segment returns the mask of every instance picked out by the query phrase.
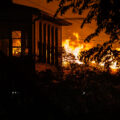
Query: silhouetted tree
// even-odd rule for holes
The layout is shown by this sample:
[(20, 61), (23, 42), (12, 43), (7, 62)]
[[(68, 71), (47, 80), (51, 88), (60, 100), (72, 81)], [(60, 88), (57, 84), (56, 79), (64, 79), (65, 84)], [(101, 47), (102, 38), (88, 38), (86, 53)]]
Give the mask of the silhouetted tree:
[[(89, 42), (93, 37), (98, 36), (100, 32), (104, 30), (106, 34), (110, 35), (110, 37), (109, 41), (105, 42), (102, 46), (97, 46), (87, 51), (85, 51), (81, 53), (82, 57), (80, 58), (84, 59), (84, 62), (88, 62), (89, 59), (94, 59), (100, 62), (102, 57), (106, 55), (104, 54), (107, 54), (107, 51), (112, 48), (112, 44), (116, 42), (119, 42), (120, 30), (120, 21), (119, 23), (120, 15), (120, 0), (58, 0), (59, 4), (59, 6), (54, 16), (55, 17), (59, 14), (57, 13), (61, 13), (61, 15), (65, 14), (67, 10), (69, 10), (71, 7), (73, 13), (81, 15), (84, 11), (88, 11), (86, 16), (83, 21), (81, 25), (81, 28), (83, 28), (85, 24), (90, 23), (91, 23), (93, 19), (95, 20), (97, 24), (97, 28), (96, 28), (95, 32), (86, 37), (84, 41), (87, 42)], [(120, 53), (118, 52), (112, 51), (116, 59), (119, 60), (118, 54)], [(56, 1), (54, 0), (47, 0), (47, 2)]]
[(12, 5), (13, 4), (13, 0), (6, 0), (2, 1), (2, 3), (0, 5), (0, 7), (4, 8), (2, 7), (6, 6), (7, 6), (7, 7)]
[[(59, 7), (55, 14), (55, 18), (59, 12), (61, 15), (65, 14), (65, 13), (68, 9), (72, 8), (73, 13), (79, 14), (80, 15), (86, 10), (88, 10), (88, 13), (86, 19), (85, 17), (81, 25), (81, 28), (83, 28), (84, 24), (89, 23), (91, 23), (92, 20), (95, 19), (97, 23), (97, 27), (94, 33), (91, 34), (84, 40), (89, 42), (92, 38), (98, 35), (103, 30), (105, 30), (105, 33), (109, 35), (110, 35), (110, 41), (107, 43), (112, 43), (118, 40), (119, 40), (120, 30), (120, 21), (119, 23), (120, 15), (120, 0), (58, 0), (59, 2)], [(55, 0), (46, 0), (49, 2)]]

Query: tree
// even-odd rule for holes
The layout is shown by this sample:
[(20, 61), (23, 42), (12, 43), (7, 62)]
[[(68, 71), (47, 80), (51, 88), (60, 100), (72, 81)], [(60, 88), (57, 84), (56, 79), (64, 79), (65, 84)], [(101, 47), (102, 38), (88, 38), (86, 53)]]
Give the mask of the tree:
[[(119, 40), (120, 32), (120, 6), (120, 0), (57, 0), (59, 3), (59, 7), (56, 12), (54, 17), (56, 17), (58, 13), (61, 13), (61, 15), (65, 14), (65, 13), (68, 9), (72, 8), (73, 13), (81, 15), (84, 12), (82, 11), (88, 10), (88, 13), (86, 19), (85, 17), (81, 25), (81, 28), (83, 28), (84, 24), (89, 23), (91, 23), (92, 20), (95, 19), (97, 23), (97, 27), (94, 33), (90, 34), (84, 41), (88, 41), (89, 42), (93, 37), (98, 36), (101, 31), (104, 30), (106, 34), (110, 35), (110, 39), (108, 43), (107, 41), (108, 45), (110, 42), (111, 44)], [(47, 2), (50, 2), (55, 0), (47, 0)]]

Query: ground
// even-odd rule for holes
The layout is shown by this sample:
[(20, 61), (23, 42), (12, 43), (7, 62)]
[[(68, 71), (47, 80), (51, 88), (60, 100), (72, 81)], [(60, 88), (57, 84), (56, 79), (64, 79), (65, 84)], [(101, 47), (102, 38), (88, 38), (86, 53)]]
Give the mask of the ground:
[[(27, 58), (24, 63), (19, 60), (19, 66), (17, 62), (13, 62), (9, 60), (5, 61), (6, 59), (1, 62), (0, 78), (1, 82), (0, 86), (1, 90), (0, 89), (1, 94), (0, 105), (0, 119), (3, 120), (15, 119), (20, 120), (24, 118), (28, 119), (30, 118), (37, 119), (41, 118), (49, 120), (64, 119), (86, 119), (90, 118), (95, 119), (101, 119), (106, 117), (106, 119), (111, 117), (118, 113), (120, 108), (120, 82), (119, 80), (120, 76), (119, 72), (117, 75), (112, 75), (107, 72), (96, 72), (96, 70), (86, 69), (75, 67), (62, 79), (61, 74), (59, 78), (56, 74), (50, 70), (38, 72), (33, 71), (33, 67), (28, 66), (33, 62), (31, 61), (29, 65)], [(23, 71), (22, 65), (26, 65)], [(2, 64), (4, 62), (7, 64)]]

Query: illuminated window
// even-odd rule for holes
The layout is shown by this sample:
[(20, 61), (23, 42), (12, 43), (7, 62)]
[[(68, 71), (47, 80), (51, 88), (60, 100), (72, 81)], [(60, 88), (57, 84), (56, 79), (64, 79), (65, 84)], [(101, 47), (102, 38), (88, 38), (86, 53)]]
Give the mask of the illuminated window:
[(12, 34), (12, 55), (15, 56), (20, 56), (21, 54), (21, 31), (13, 31)]

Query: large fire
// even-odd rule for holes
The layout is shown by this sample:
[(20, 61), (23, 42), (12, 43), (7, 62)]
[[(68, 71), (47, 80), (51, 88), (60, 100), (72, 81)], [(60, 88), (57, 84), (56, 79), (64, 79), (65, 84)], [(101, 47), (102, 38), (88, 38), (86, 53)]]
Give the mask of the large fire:
[[(73, 36), (77, 37), (76, 38), (76, 40), (74, 41), (70, 40), (72, 39), (67, 39), (63, 41), (62, 46), (65, 50), (67, 54), (71, 54), (74, 55), (75, 59), (74, 62), (80, 64), (85, 64), (83, 62), (79, 61), (79, 54), (81, 51), (88, 50), (92, 47), (91, 46), (90, 44), (80, 43), (79, 34), (77, 33), (73, 33)], [(67, 58), (67, 62), (63, 57), (63, 65), (65, 65), (65, 66), (71, 61), (73, 61), (69, 59), (69, 61)]]
[[(71, 63), (75, 63), (80, 65), (82, 64), (86, 64), (82, 61), (80, 61), (80, 55), (82, 51), (86, 51), (92, 48), (93, 46), (89, 43), (82, 43), (80, 42), (80, 38), (78, 33), (73, 33), (73, 35), (76, 39), (75, 40), (69, 39), (64, 40), (62, 44), (62, 46), (64, 49), (67, 55), (67, 60), (64, 55), (63, 57), (62, 62), (62, 63), (64, 67), (66, 67)], [(109, 56), (109, 59), (107, 61), (112, 63), (109, 66), (110, 72), (113, 74), (117, 73), (119, 71), (120, 67), (118, 64), (117, 60), (114, 60), (113, 62), (114, 57), (113, 53), (108, 53), (102, 58), (101, 62), (98, 62), (94, 60), (90, 60), (89, 63), (90, 66), (96, 67), (101, 69), (102, 67), (102, 70), (105, 70), (105, 66), (106, 64), (104, 60), (105, 59)], [(68, 55), (70, 54), (74, 56), (74, 61), (73, 58)], [(120, 48), (115, 49), (118, 51), (120, 51)]]

